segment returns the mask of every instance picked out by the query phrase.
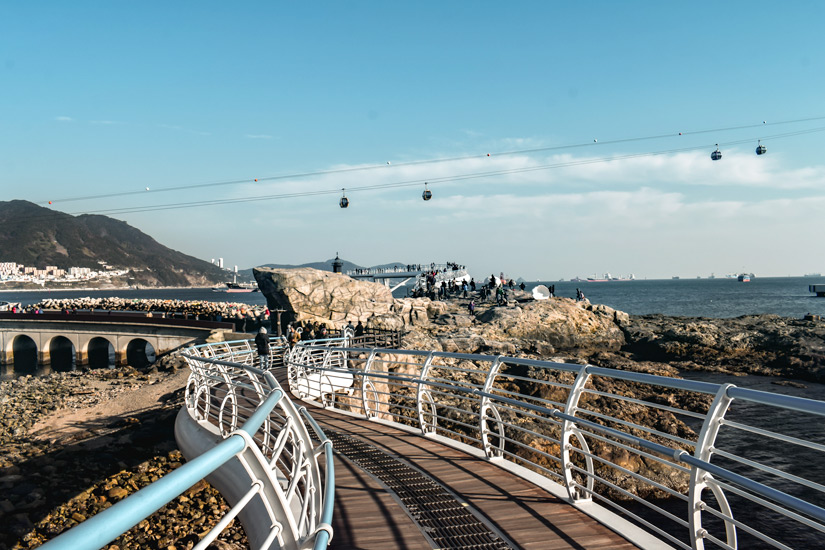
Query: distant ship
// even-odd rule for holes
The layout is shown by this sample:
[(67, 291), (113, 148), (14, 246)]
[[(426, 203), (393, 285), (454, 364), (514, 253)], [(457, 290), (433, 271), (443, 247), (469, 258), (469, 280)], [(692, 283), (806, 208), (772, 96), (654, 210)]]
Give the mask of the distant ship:
[(740, 282), (750, 282), (752, 274), (747, 274), (743, 273), (738, 275), (737, 280)]
[(234, 282), (227, 282), (223, 285), (217, 286), (212, 288), (212, 291), (217, 292), (240, 293), (247, 293), (260, 291), (255, 283), (239, 283), (232, 281)]
[(819, 273), (808, 273), (810, 274), (805, 274), (804, 277), (821, 277), (821, 274)]

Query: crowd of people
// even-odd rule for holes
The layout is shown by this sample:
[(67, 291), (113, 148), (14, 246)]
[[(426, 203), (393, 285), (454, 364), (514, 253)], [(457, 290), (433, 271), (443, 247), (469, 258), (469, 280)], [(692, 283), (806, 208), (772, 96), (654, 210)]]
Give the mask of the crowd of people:
[[(290, 323), (287, 326), (285, 335), (291, 346), (302, 340), (310, 340), (323, 339), (331, 337), (330, 330), (323, 323), (307, 321)], [(364, 336), (365, 328), (360, 319), (356, 325), (352, 325), (351, 321), (346, 325), (342, 327), (341, 331), (348, 331), (356, 337)]]
[(391, 267), (355, 268), (349, 274), (360, 275), (377, 275), (391, 273), (409, 273), (416, 272), (435, 273), (460, 270), (466, 267), (453, 262), (447, 262), (444, 264), (417, 264), (395, 265)]

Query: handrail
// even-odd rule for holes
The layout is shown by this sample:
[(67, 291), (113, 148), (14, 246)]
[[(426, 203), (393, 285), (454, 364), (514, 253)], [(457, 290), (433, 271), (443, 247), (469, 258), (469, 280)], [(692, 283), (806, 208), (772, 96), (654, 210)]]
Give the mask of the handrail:
[[(810, 530), (813, 537), (825, 533), (825, 472), (806, 466), (821, 463), (825, 449), (822, 433), (786, 434), (773, 424), (774, 412), (793, 415), (794, 423), (817, 422), (825, 413), (825, 402), (736, 387), (598, 367), (520, 358), (431, 351), (344, 347), (335, 349), (335, 342), (306, 342), (295, 347), (287, 359), (291, 388), (306, 386), (308, 380), (323, 377), (324, 381), (351, 380), (347, 386), (315, 385), (315, 395), (303, 394), (325, 406), (387, 422), (415, 427), (425, 436), (477, 447), (497, 465), (530, 478), (536, 470), (560, 483), (572, 504), (583, 505), (593, 499), (641, 523), (663, 540), (678, 547), (702, 549), (709, 544), (728, 549), (762, 543), (781, 548), (791, 547), (781, 541), (785, 531)], [(677, 494), (687, 503), (684, 519), (643, 496)], [(781, 461), (802, 453), (809, 453), (792, 474)], [(748, 446), (736, 447), (743, 439), (759, 439), (760, 455), (748, 455)], [(631, 497), (643, 507), (643, 517), (612, 495)], [(329, 366), (329, 357), (335, 353), (348, 355), (347, 366)], [(772, 440), (778, 441), (775, 464), (764, 456)], [(666, 525), (670, 520), (687, 529), (687, 538)], [(730, 405), (735, 402), (749, 402), (752, 414)], [(722, 522), (707, 524), (707, 513)], [(747, 516), (756, 509), (769, 516)], [(669, 519), (651, 521), (650, 514)]]
[[(109, 543), (176, 498), (199, 481), (245, 450), (247, 446), (247, 439), (238, 434), (233, 434), (218, 445), (153, 483), (46, 543), (40, 547), (47, 550), (74, 549), (98, 549)], [(251, 435), (258, 430), (266, 417), (284, 395), (283, 390), (275, 390), (243, 427), (241, 431)]]
[[(251, 341), (235, 341), (196, 346), (181, 353), (192, 370), (186, 389), (186, 404), (176, 422), (176, 437), (188, 462), (155, 482), (43, 545), (50, 550), (96, 549), (104, 546), (170, 502), (205, 477), (221, 491), (232, 507), (195, 548), (206, 548), (236, 516), (243, 522), (252, 549), (286, 548), (324, 550), (331, 540), (334, 499), (334, 468), (331, 442), (304, 408), (295, 408), (271, 372), (252, 366), (256, 355)], [(283, 356), (288, 349), (283, 338), (270, 339), (271, 354)], [(317, 456), (325, 454), (325, 474), (322, 482)], [(310, 436), (307, 425), (321, 442), (316, 446)], [(215, 435), (223, 435), (223, 440), (214, 445)]]
[[(280, 525), (285, 531), (288, 525), (295, 531), (285, 539), (283, 533), (277, 533), (276, 547), (289, 547), (302, 548), (308, 545), (317, 550), (326, 548), (332, 536), (332, 519), (334, 499), (334, 470), (332, 446), (317, 423), (307, 413), (296, 408), (289, 399), (282, 402), (282, 419), (267, 418), (272, 434), (264, 434), (258, 443), (261, 451), (271, 467), (282, 478), (275, 492), (279, 501), (269, 504), (277, 508), (278, 521), (268, 522), (255, 518), (243, 522), (247, 535), (273, 524)], [(238, 379), (240, 366), (244, 374), (259, 376), (270, 388), (281, 388), (271, 371), (224, 359), (200, 357), (195, 353), (214, 353), (223, 358), (240, 359), (247, 363), (251, 362), (253, 355), (244, 347), (253, 348), (250, 341), (228, 342), (226, 346), (204, 345), (193, 348), (182, 354), (194, 372), (187, 389), (187, 408), (204, 427), (222, 430), (244, 411), (232, 407), (232, 420), (223, 419), (228, 401), (236, 405), (238, 391), (254, 389), (260, 394), (260, 389), (254, 382), (251, 388)], [(204, 364), (213, 365), (232, 388), (227, 390), (218, 411), (213, 405), (202, 409), (198, 400), (204, 398), (203, 387), (213, 394), (222, 386), (214, 372), (210, 375), (202, 371)], [(285, 354), (288, 349), (285, 338), (270, 338), (270, 355)], [(325, 475), (323, 483), (319, 477), (320, 469), (316, 458), (322, 451), (325, 455)], [(321, 443), (315, 446), (302, 419), (304, 419)], [(192, 380), (200, 378), (200, 388), (192, 386)], [(266, 549), (273, 540), (267, 539)]]

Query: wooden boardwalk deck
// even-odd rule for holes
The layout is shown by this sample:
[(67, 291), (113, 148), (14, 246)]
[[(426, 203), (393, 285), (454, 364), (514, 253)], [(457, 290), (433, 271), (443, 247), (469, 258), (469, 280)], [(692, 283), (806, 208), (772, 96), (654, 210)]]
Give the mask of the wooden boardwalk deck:
[[(309, 411), (323, 428), (346, 434), (369, 443), (391, 456), (398, 457), (433, 478), (486, 518), (491, 525), (519, 548), (548, 550), (561, 549), (593, 549), (636, 548), (631, 543), (583, 513), (535, 485), (490, 463), (426, 438), (384, 425), (309, 406)], [(348, 460), (338, 457), (336, 461), (336, 501), (333, 527), (335, 533), (330, 548), (343, 549), (432, 548), (428, 540), (398, 501), (379, 483)]]

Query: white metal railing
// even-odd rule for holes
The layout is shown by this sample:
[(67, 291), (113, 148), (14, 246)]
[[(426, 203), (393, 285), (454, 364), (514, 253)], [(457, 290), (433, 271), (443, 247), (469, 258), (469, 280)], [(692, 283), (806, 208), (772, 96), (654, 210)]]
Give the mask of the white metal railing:
[[(723, 385), (597, 367), (520, 358), (411, 350), (345, 348), (340, 340), (299, 343), (287, 358), (290, 385), (297, 397), (319, 401), (323, 406), (416, 428), (424, 435), (475, 447), (496, 464), (532, 479), (538, 473), (563, 487), (570, 502), (581, 507), (597, 503), (629, 518), (668, 545), (683, 548), (749, 548), (760, 545), (781, 548), (806, 547), (825, 536), (825, 433), (821, 427), (825, 402)], [(301, 391), (309, 378), (324, 380), (316, 392)], [(778, 414), (789, 419), (789, 430), (775, 425)], [(810, 426), (801, 434), (783, 433)]]
[[(201, 544), (208, 545), (235, 515), (239, 516), (252, 548), (326, 548), (330, 540), (334, 486), (334, 473), (331, 444), (304, 408), (296, 408), (289, 399), (282, 399), (264, 420), (260, 430), (255, 433), (245, 455), (240, 456), (235, 468), (226, 468), (207, 478), (234, 507), (217, 527), (213, 536), (202, 539)], [(183, 354), (192, 371), (186, 389), (186, 415), (179, 415), (175, 436), (184, 455), (196, 455), (213, 445), (199, 434), (187, 435), (186, 424), (194, 421), (202, 432), (223, 438), (237, 431), (266, 399), (268, 394), (281, 387), (270, 371), (250, 366), (257, 358), (252, 341), (239, 341), (203, 345), (187, 349)], [(284, 338), (270, 340), (270, 362), (282, 366), (284, 353), (289, 349)], [(323, 473), (317, 458), (325, 454)], [(253, 494), (244, 487), (258, 487)], [(314, 442), (309, 430), (321, 442)]]
[[(271, 372), (254, 367), (251, 342), (242, 341), (205, 345), (187, 349), (183, 354), (192, 371), (187, 383), (185, 405), (177, 419), (174, 434), (188, 463), (43, 545), (50, 550), (90, 550), (103, 547), (168, 503), (202, 479), (211, 480), (232, 507), (193, 548), (200, 550), (207, 548), (235, 517), (241, 519), (252, 549), (285, 548), (322, 550), (328, 546), (332, 533), (331, 525), (334, 495), (334, 472), (331, 443), (303, 407), (295, 408)], [(282, 365), (286, 341), (274, 338), (270, 343), (271, 358)], [(325, 458), (323, 479), (317, 458), (322, 454)], [(310, 426), (320, 444), (314, 444), (305, 422)]]

